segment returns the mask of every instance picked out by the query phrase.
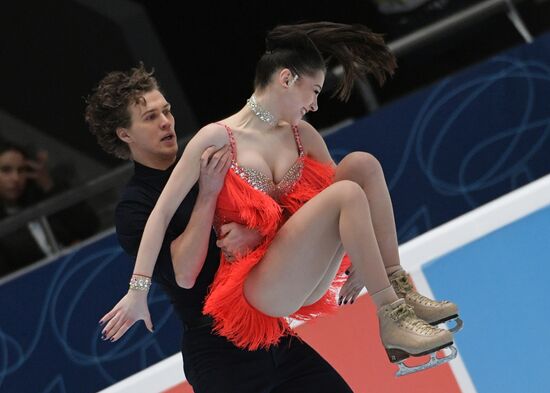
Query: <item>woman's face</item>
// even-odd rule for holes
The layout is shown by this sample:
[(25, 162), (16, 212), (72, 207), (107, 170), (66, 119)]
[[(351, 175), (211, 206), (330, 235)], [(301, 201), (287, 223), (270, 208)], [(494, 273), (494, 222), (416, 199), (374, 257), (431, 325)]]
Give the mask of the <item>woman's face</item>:
[(16, 202), (24, 191), (27, 182), (26, 169), (26, 162), (25, 158), (21, 152), (14, 150), (8, 150), (0, 154), (0, 197), (3, 201), (12, 202)]
[(314, 112), (318, 110), (318, 104), (317, 99), (323, 87), (325, 79), (325, 72), (320, 70), (313, 75), (299, 75), (295, 82), (289, 87), (289, 97), (288, 104), (285, 108), (285, 113), (288, 120), (291, 124), (297, 124), (299, 120), (303, 118), (309, 111)]

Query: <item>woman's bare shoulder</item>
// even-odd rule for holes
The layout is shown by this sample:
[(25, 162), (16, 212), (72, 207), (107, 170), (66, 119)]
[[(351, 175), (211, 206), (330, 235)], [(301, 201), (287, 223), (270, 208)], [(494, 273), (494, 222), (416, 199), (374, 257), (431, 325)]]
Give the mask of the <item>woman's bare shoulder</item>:
[(321, 134), (309, 123), (303, 120), (298, 123), (298, 128), (303, 147), (306, 153), (319, 160), (323, 162), (332, 160), (325, 142)]
[(228, 143), (228, 135), (225, 127), (219, 124), (215, 123), (209, 123), (198, 130), (196, 134), (192, 138), (189, 142), (192, 145), (198, 145), (202, 147), (213, 146), (220, 147)]
[(304, 146), (308, 145), (309, 146), (314, 148), (324, 144), (324, 140), (318, 131), (309, 123), (303, 120), (298, 123), (298, 129)]

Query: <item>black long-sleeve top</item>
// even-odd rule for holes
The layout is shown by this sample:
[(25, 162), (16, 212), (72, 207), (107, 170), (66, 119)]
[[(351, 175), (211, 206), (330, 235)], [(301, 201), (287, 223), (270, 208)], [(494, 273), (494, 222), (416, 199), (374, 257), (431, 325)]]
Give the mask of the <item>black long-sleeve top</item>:
[[(171, 258), (170, 243), (184, 231), (189, 220), (198, 195), (198, 185), (195, 185), (190, 191), (178, 208), (168, 226), (153, 273), (153, 280), (158, 283), (167, 294), (181, 319), (185, 322), (200, 317), (205, 296), (219, 265), (220, 257), (219, 248), (215, 245), (216, 240), (215, 233), (211, 232), (206, 260), (193, 288), (185, 289), (178, 286), (176, 282)], [(115, 210), (115, 221), (117, 237), (122, 248), (131, 256), (136, 258), (140, 242), (147, 220), (157, 201), (175, 165), (164, 171), (150, 168), (135, 162), (135, 169), (134, 174), (127, 185)]]

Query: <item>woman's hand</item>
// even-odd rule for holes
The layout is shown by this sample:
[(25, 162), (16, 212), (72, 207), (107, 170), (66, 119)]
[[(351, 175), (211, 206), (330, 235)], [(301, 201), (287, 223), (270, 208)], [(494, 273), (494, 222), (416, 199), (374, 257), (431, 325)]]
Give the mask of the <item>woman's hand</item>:
[(364, 288), (364, 284), (360, 279), (353, 266), (351, 264), (347, 271), (349, 273), (346, 281), (340, 290), (338, 304), (340, 305), (354, 302)]
[(203, 153), (200, 160), (200, 168), (199, 187), (200, 193), (206, 196), (217, 196), (223, 186), (226, 173), (230, 166), (232, 157), (229, 146), (227, 144), (218, 149), (214, 146), (208, 147)]
[(245, 227), (247, 226), (232, 222), (222, 225), (220, 228), (219, 238), (216, 243), (216, 244), (222, 251), (228, 261), (233, 261), (238, 255), (243, 255), (256, 248), (261, 243), (263, 236), (256, 230)]
[(148, 291), (136, 290), (131, 290), (114, 306), (115, 307), (100, 319), (100, 325), (106, 324), (102, 332), (102, 340), (116, 341), (123, 336), (132, 325), (137, 321), (144, 320), (146, 326), (150, 333), (154, 331), (147, 303), (147, 297)]

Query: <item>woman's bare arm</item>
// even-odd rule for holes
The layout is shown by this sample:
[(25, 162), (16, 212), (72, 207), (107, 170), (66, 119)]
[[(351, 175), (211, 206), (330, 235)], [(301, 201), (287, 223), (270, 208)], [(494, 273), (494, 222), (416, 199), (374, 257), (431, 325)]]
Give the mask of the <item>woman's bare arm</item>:
[[(134, 269), (134, 274), (151, 276), (163, 241), (168, 224), (180, 203), (186, 196), (199, 177), (200, 169), (200, 157), (208, 146), (222, 147), (227, 141), (227, 136), (224, 129), (215, 125), (208, 125), (200, 130), (187, 145), (182, 156), (173, 171), (154, 208), (147, 221), (139, 248)], [(105, 325), (102, 331), (103, 339), (114, 341), (119, 340), (136, 321), (143, 320), (149, 330), (153, 332), (153, 326), (147, 304), (147, 291), (129, 290), (123, 298), (106, 314), (100, 320), (100, 324)]]
[(177, 284), (181, 287), (188, 289), (193, 287), (197, 277), (202, 269), (207, 255), (216, 205), (219, 193), (224, 183), (225, 176), (230, 165), (232, 156), (229, 145), (225, 145), (221, 150), (211, 147), (207, 148), (201, 157), (201, 165), (199, 181), (199, 194), (194, 204), (191, 216), (182, 234), (172, 241), (170, 248), (173, 267)]
[(306, 154), (310, 155), (311, 157), (320, 162), (331, 163), (335, 166), (337, 165), (332, 158), (325, 142), (323, 138), (317, 130), (310, 124), (305, 121), (300, 121), (298, 127), (303, 146)]
[(174, 169), (147, 221), (139, 248), (133, 273), (151, 277), (168, 225), (176, 210), (200, 176), (200, 157), (208, 146), (222, 147), (227, 141), (227, 135), (222, 127), (212, 124), (204, 127), (189, 141), (180, 159)]

